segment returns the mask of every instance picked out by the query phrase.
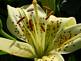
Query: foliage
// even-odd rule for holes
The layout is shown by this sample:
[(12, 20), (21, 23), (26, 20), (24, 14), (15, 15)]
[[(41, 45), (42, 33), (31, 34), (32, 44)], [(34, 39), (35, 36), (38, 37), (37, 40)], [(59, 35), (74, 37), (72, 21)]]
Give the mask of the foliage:
[(60, 10), (61, 2), (64, 0), (41, 0), (42, 5), (45, 6), (46, 6), (53, 10), (54, 14), (58, 16), (60, 15)]

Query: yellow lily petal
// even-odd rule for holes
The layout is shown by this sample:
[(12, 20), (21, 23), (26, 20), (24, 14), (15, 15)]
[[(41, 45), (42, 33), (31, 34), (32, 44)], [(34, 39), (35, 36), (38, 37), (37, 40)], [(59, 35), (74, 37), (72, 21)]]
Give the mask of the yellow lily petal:
[(57, 20), (67, 23), (64, 25), (64, 29), (68, 28), (68, 27), (76, 24), (76, 19), (73, 17), (67, 17), (69, 18), (61, 17), (57, 17)]
[[(68, 28), (68, 27), (76, 24), (75, 18), (71, 17), (66, 18), (56, 17), (52, 15), (48, 18), (47, 22), (48, 21), (47, 25), (46, 36), (46, 47), (48, 44), (49, 48), (47, 49), (53, 49), (50, 47), (54, 47), (49, 45), (53, 44), (53, 40), (58, 36), (59, 32), (63, 31), (61, 29), (61, 28), (64, 29)], [(70, 22), (70, 23), (69, 24), (69, 22)], [(58, 33), (58, 34), (57, 35), (57, 33)]]
[(80, 33), (80, 37), (76, 38), (77, 37), (73, 37), (76, 39), (72, 40), (69, 41), (72, 41), (68, 43), (63, 46), (61, 51), (59, 52), (62, 54), (66, 54), (74, 52), (77, 50), (81, 49), (81, 35)]
[(32, 33), (30, 32), (31, 30), (29, 26), (29, 24), (28, 13), (24, 11), (26, 10), (19, 8), (15, 8), (8, 5), (8, 14), (9, 16), (7, 20), (7, 27), (10, 32), (11, 33), (17, 37), (18, 38), (22, 40), (23, 41), (30, 43), (32, 45), (33, 45), (32, 40), (33, 39), (35, 38), (32, 37)]
[[(40, 56), (40, 53), (42, 56), (42, 51), (43, 53), (45, 46), (44, 48), (45, 42), (45, 20), (44, 19), (46, 15), (42, 9), (43, 8), (41, 8), (37, 5), (38, 10), (37, 8), (38, 14), (39, 19), (38, 20), (36, 16), (35, 18), (35, 13), (36, 15), (34, 7), (32, 6), (34, 5), (31, 5), (27, 8), (22, 8), (24, 7), (19, 8), (15, 8), (8, 5), (8, 14), (9, 16), (7, 22), (7, 26), (9, 31), (18, 38), (26, 42), (27, 42), (33, 46), (34, 46)], [(33, 11), (27, 11), (31, 9), (31, 8), (33, 8), (34, 9), (33, 13), (34, 11), (34, 16), (32, 12)], [(36, 22), (39, 21), (39, 23)], [(38, 52), (41, 51), (41, 53)]]
[[(42, 18), (46, 16), (46, 15), (42, 9), (42, 8), (39, 7), (41, 6), (37, 6), (38, 8), (38, 12), (40, 20), (39, 19), (40, 23), (40, 40), (39, 40), (38, 36), (37, 38), (35, 34), (36, 32), (35, 28), (36, 30), (36, 26), (35, 21), (36, 19), (33, 18), (32, 20), (31, 12), (33, 11), (27, 11), (30, 10), (32, 7), (34, 9), (33, 5), (31, 5), (28, 7), (25, 6), (25, 8), (21, 7), (22, 8), (15, 8), (8, 5), (8, 14), (9, 16), (7, 20), (7, 26), (9, 31), (18, 38), (26, 42), (27, 42), (33, 46), (37, 45), (38, 46), (39, 44), (40, 48), (42, 46), (43, 51), (45, 47), (44, 48), (45, 43), (44, 39), (45, 41), (45, 33), (44, 28), (45, 30), (45, 24), (44, 26), (42, 25), (46, 22), (42, 20), (45, 20)], [(37, 39), (38, 37), (38, 40), (35, 39)], [(32, 31), (33, 29), (34, 31)], [(35, 13), (34, 14), (35, 16)]]
[[(77, 47), (79, 45), (77, 44), (79, 42), (81, 43), (81, 40), (77, 38), (81, 37), (81, 24), (78, 24), (68, 27), (68, 28), (62, 31), (61, 31), (60, 35), (59, 34), (55, 41), (54, 41), (54, 47), (55, 47), (55, 49), (58, 49), (58, 51), (61, 51), (62, 50), (62, 47), (64, 49), (65, 46), (70, 46), (67, 48), (66, 53), (68, 51), (68, 52), (72, 52), (78, 49), (81, 48), (81, 46), (80, 47)], [(75, 47), (77, 48), (72, 47), (72, 45), (74, 45), (74, 44), (76, 45)], [(68, 49), (68, 48), (71, 48), (71, 49)], [(76, 42), (76, 41), (78, 41)], [(68, 44), (68, 43), (70, 43)], [(73, 43), (72, 43), (73, 42)], [(71, 47), (70, 47), (71, 46)], [(66, 48), (65, 48), (66, 49)], [(74, 49), (73, 49), (74, 48)]]
[(0, 38), (0, 50), (4, 51), (13, 55), (15, 55), (20, 57), (33, 58), (35, 57), (35, 53), (34, 48), (30, 45), (26, 43), (17, 41), (13, 42), (15, 41), (3, 38)]
[(23, 33), (21, 28), (20, 28), (19, 24), (16, 23), (20, 20), (21, 17), (25, 17), (21, 15), (20, 14), (18, 10), (20, 10), (18, 7), (17, 9), (8, 5), (7, 7), (8, 9), (8, 13), (7, 26), (8, 29), (11, 33), (12, 34), (16, 36), (18, 38), (22, 40), (27, 40)]
[[(24, 8), (27, 13), (28, 11), (29, 16), (30, 14), (31, 16), (32, 12), (35, 17), (34, 7), (32, 3), (31, 5), (26, 5), (21, 7), (23, 10)], [(38, 12), (38, 16), (42, 18), (44, 17), (45, 19), (46, 15), (46, 14), (42, 8), (37, 4)]]
[(43, 56), (42, 59), (38, 59), (34, 61), (64, 61), (63, 57), (61, 55), (57, 53), (53, 53), (47, 56)]

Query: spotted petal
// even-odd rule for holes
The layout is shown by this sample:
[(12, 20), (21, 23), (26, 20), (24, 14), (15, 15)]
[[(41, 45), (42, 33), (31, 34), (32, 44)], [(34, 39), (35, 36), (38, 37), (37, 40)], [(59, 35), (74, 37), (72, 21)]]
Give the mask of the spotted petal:
[[(78, 24), (71, 26), (66, 29), (62, 30), (55, 39), (54, 42), (54, 51), (55, 49), (59, 52), (60, 51), (63, 53), (68, 53), (76, 51), (76, 50), (81, 48), (81, 45), (80, 47), (81, 44), (81, 39), (80, 41), (81, 33), (81, 24)], [(79, 43), (80, 45), (79, 46), (78, 48), (78, 44), (76, 43)], [(75, 48), (74, 46), (75, 44)], [(67, 49), (67, 47), (68, 47), (68, 48)]]
[(80, 37), (76, 38), (75, 36), (74, 39), (75, 40), (69, 40), (72, 42), (67, 43), (69, 44), (64, 45), (61, 51), (59, 52), (62, 54), (66, 54), (74, 52), (77, 50), (81, 49), (81, 39), (81, 34), (79, 34)]
[(17, 23), (22, 16), (20, 15), (21, 13), (20, 14), (18, 10), (20, 10), (18, 7), (17, 9), (12, 7), (8, 5), (7, 8), (8, 6), (8, 13), (7, 26), (8, 30), (14, 35), (18, 38), (22, 40), (25, 40), (26, 38), (23, 34), (23, 33), (20, 27)]
[[(32, 13), (35, 15), (34, 8), (33, 4), (29, 5), (27, 5), (20, 7), (23, 9), (25, 9), (26, 13), (27, 11), (30, 16)], [(46, 15), (43, 9), (38, 5), (37, 4), (38, 12), (38, 16), (42, 18), (42, 17), (46, 17)]]
[(52, 53), (52, 54), (47, 56), (43, 56), (42, 59), (38, 59), (34, 61), (64, 61), (63, 57), (59, 54), (57, 53)]
[[(39, 19), (39, 20), (36, 18), (38, 17), (34, 17), (36, 16), (32, 14), (31, 16), (31, 12), (27, 12), (26, 9), (22, 8), (15, 8), (8, 5), (8, 10), (9, 16), (7, 22), (7, 26), (10, 32), (18, 38), (24, 41), (29, 43), (30, 44), (35, 47), (38, 52), (39, 55), (42, 54), (43, 50), (44, 52), (44, 48), (45, 40), (44, 42), (45, 37), (45, 33), (44, 29), (45, 29), (43, 26), (44, 23), (45, 25), (45, 21), (42, 21), (45, 19), (43, 18), (39, 16), (38, 15)], [(39, 13), (43, 10), (41, 9), (40, 8), (41, 7), (36, 7), (39, 8), (40, 12), (39, 10), (38, 13), (38, 14), (44, 16), (46, 16)], [(37, 22), (38, 20), (39, 22), (40, 23), (36, 24)], [(43, 28), (43, 32), (41, 31)], [(39, 53), (40, 52), (42, 53)]]
[[(47, 41), (46, 45), (48, 45), (49, 43), (49, 45), (53, 43), (54, 38), (58, 36), (57, 33), (59, 33), (61, 30), (61, 28), (65, 29), (70, 26), (73, 25), (77, 24), (76, 23), (75, 18), (71, 17), (67, 18), (56, 17), (52, 15), (51, 15), (49, 19), (48, 20), (47, 28), (46, 33), (46, 43)], [(48, 50), (49, 49), (54, 46), (49, 46)]]
[(75, 51), (81, 48), (81, 24), (76, 24), (78, 25), (74, 25), (70, 27), (69, 27), (63, 31), (62, 32), (57, 40), (59, 40), (54, 42), (58, 42), (56, 43), (58, 47), (60, 47), (59, 51), (62, 50), (63, 50), (62, 53), (70, 53)]
[[(33, 5), (31, 5), (29, 7), (27, 5), (25, 7), (21, 7), (21, 8), (15, 8), (8, 5), (8, 14), (9, 15), (7, 20), (7, 27), (9, 31), (18, 38), (22, 40), (25, 40), (27, 43), (29, 39), (26, 38), (32, 38), (28, 34), (24, 34), (22, 29), (20, 28), (23, 27), (23, 24), (21, 23), (20, 24), (17, 24), (17, 23), (19, 20), (24, 20), (24, 22), (26, 27), (30, 27), (28, 26), (28, 23), (31, 18), (30, 17), (31, 16), (31, 13), (33, 15), (33, 13), (32, 12), (34, 12), (34, 10), (33, 11), (31, 11), (31, 9), (35, 9), (33, 8)], [(39, 16), (40, 18), (45, 17), (46, 15), (40, 6), (38, 5), (38, 13), (39, 13)], [(36, 14), (34, 13), (34, 15)], [(28, 33), (26, 32), (26, 33)], [(30, 10), (30, 11), (29, 11)], [(28, 35), (28, 36), (27, 35)], [(26, 37), (27, 36), (27, 37)]]
[(35, 57), (35, 53), (34, 48), (30, 45), (26, 43), (17, 41), (13, 42), (15, 41), (3, 38), (0, 38), (0, 50), (4, 51), (13, 55), (20, 56), (20, 57), (33, 58)]

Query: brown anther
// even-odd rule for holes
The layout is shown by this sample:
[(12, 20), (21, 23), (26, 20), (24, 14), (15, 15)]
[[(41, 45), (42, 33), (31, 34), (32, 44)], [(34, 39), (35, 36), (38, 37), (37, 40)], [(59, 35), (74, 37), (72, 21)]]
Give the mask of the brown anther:
[(22, 21), (24, 21), (22, 20), (26, 17), (23, 17), (19, 19), (17, 23), (18, 24)]
[(52, 13), (53, 15), (53, 11), (51, 11), (45, 19), (47, 20)]
[(43, 30), (45, 33), (45, 30), (43, 26), (41, 25), (42, 32)]
[(27, 12), (33, 11), (35, 9), (32, 8), (30, 9), (28, 9)]
[(30, 19), (29, 22), (29, 26), (33, 32), (33, 26), (32, 19)]

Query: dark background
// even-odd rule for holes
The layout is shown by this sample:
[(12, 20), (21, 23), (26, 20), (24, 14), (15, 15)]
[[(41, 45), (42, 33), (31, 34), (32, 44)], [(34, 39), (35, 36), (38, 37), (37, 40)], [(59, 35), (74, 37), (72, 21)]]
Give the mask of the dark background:
[(67, 2), (63, 3), (61, 7), (61, 14), (63, 14), (63, 16), (69, 16), (67, 17), (71, 16), (74, 16), (77, 20), (78, 23), (81, 23), (81, 0), (67, 0)]
[[(66, 0), (68, 1), (62, 4), (61, 5), (60, 10), (61, 16), (65, 17), (69, 17), (72, 16), (76, 18), (77, 22), (77, 23), (81, 23), (81, 0)], [(31, 4), (32, 2), (32, 0), (0, 0), (0, 18), (2, 19), (3, 25), (4, 26), (3, 29), (7, 32), (9, 31), (7, 30), (5, 25), (6, 23), (5, 24), (7, 17), (7, 10), (6, 5), (8, 4), (15, 7), (19, 7), (26, 4)], [(0, 57), (0, 61), (34, 61), (32, 59), (22, 58), (11, 55), (7, 54), (5, 55), (1, 55)], [(67, 55), (63, 55), (65, 59), (65, 61), (68, 61), (69, 56), (73, 54), (75, 55), (76, 61), (80, 61), (81, 59), (81, 50), (79, 50), (75, 52)], [(40, 2), (37, 3), (42, 4)]]

